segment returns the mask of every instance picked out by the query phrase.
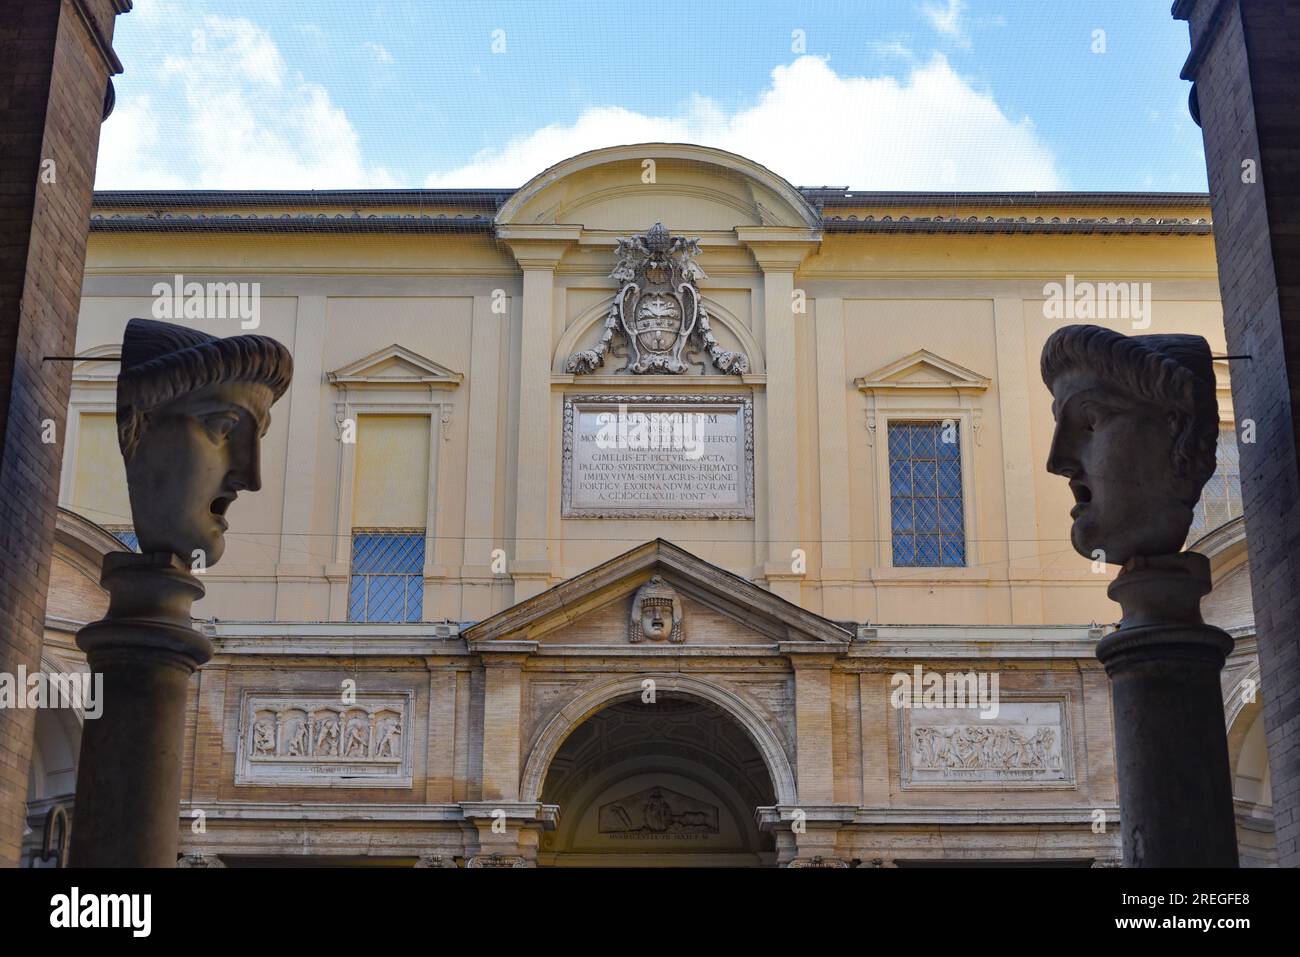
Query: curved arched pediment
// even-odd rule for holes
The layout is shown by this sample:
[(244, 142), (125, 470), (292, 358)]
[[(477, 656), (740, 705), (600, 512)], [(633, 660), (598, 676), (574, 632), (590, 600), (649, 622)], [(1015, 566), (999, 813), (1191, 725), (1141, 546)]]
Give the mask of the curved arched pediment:
[(648, 143), (599, 149), (568, 158), (534, 177), (502, 205), (495, 219), (498, 226), (520, 225), (577, 224), (589, 229), (636, 231), (655, 221), (671, 222), (674, 232), (731, 230), (739, 226), (780, 226), (804, 229), (820, 228), (819, 216), (802, 194), (783, 178), (757, 163), (726, 151), (687, 144)]

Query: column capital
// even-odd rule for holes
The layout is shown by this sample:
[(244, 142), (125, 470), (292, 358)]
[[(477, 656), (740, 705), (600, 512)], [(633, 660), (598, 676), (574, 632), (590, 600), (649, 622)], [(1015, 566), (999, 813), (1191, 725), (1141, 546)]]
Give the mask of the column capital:
[(483, 801), (471, 802), (460, 802), (460, 807), (466, 820), (476, 824), (483, 824), (490, 827), (494, 820), (512, 821), (517, 824), (524, 823), (540, 824), (544, 830), (554, 830), (559, 823), (560, 809), (558, 805), (537, 802)]
[(519, 667), (538, 649), (538, 642), (520, 639), (485, 639), (485, 640), (469, 642), (468, 647), (471, 652), (480, 656), (485, 667)]
[(849, 643), (817, 641), (782, 641), (777, 643), (779, 653), (788, 657), (793, 667), (797, 670), (830, 669), (839, 660), (846, 655), (849, 649)]
[(497, 228), (497, 237), (508, 245), (518, 264), (525, 270), (554, 270), (570, 247), (576, 244), (581, 237), (582, 227), (575, 225), (512, 225)]
[(795, 271), (809, 255), (819, 247), (822, 233), (814, 229), (770, 226), (736, 227), (735, 232), (739, 241), (748, 248), (763, 272)]

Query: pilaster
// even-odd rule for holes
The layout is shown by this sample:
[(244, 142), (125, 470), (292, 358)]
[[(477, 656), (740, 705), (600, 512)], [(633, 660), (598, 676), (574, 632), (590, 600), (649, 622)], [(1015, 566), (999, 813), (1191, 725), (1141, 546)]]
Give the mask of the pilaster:
[(764, 395), (766, 428), (766, 523), (767, 539), (762, 568), (770, 590), (789, 601), (800, 603), (802, 576), (792, 572), (792, 551), (804, 546), (799, 515), (799, 461), (794, 452), (798, 443), (798, 393), (795, 322), (801, 314), (794, 311), (795, 274), (800, 264), (819, 245), (821, 235), (812, 230), (780, 227), (738, 227), (737, 238), (749, 248), (764, 275), (763, 321), (767, 383)]
[(580, 227), (541, 227), (515, 226), (499, 229), (499, 236), (508, 244), (523, 272), (523, 299), (520, 317), (520, 370), (518, 396), (518, 437), (516, 449), (516, 513), (513, 555), (509, 555), (509, 568), (515, 584), (514, 602), (521, 601), (545, 590), (551, 584), (551, 557), (549, 523), (551, 501), (550, 464), (553, 442), (551, 431), (551, 373), (555, 311), (554, 271), (570, 246), (579, 239)]

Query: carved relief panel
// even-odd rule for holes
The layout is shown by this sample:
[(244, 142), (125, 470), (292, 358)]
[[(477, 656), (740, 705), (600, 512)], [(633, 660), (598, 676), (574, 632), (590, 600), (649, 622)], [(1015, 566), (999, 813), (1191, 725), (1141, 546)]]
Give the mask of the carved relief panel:
[(413, 693), (358, 694), (355, 701), (345, 704), (337, 692), (285, 695), (245, 692), (241, 709), (241, 722), (235, 784), (240, 785), (384, 787), (410, 787), (412, 780), (408, 717), (411, 712)]
[(652, 786), (599, 806), (598, 830), (601, 835), (616, 835), (623, 839), (688, 839), (693, 836), (716, 835), (720, 832), (717, 806), (661, 786)]
[(1002, 702), (995, 716), (985, 717), (978, 708), (908, 708), (901, 712), (900, 762), (903, 787), (947, 788), (1012, 787), (1074, 787), (1072, 745), (1066, 699)]

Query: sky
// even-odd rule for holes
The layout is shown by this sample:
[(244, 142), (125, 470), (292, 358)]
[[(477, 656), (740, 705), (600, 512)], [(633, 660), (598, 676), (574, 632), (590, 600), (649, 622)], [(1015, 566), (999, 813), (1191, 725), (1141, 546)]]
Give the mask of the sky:
[(1188, 83), (1178, 77), (1188, 51), (1187, 25), (1170, 17), (1170, 0), (807, 0), (801, 3), (701, 0), (655, 3), (596, 0), (549, 2), (461, 0), (136, 0), (134, 11), (119, 18), (113, 44), (127, 71), (115, 79), (117, 105), (102, 129), (96, 186), (101, 189), (515, 188), (566, 157), (604, 146), (653, 141), (690, 142), (730, 150), (765, 165), (797, 186), (832, 186), (868, 190), (1034, 190), (1205, 191), (1206, 181), (1201, 135), (1187, 112)]

